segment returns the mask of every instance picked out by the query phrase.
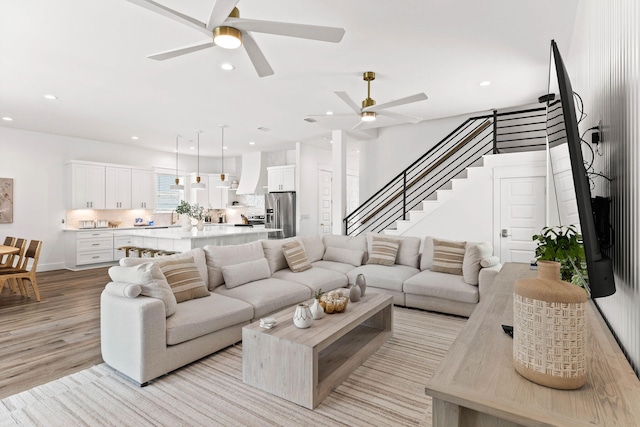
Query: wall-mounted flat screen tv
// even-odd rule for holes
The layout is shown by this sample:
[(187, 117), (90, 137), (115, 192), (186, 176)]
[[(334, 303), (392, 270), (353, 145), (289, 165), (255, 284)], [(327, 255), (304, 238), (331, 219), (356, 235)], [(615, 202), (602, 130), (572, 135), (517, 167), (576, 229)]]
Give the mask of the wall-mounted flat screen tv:
[(615, 293), (615, 288), (612, 261), (602, 253), (595, 225), (589, 181), (584, 162), (573, 91), (569, 77), (556, 43), (552, 40), (551, 45), (553, 60), (549, 67), (556, 69), (554, 74), (550, 68), (548, 93), (552, 94), (557, 90), (559, 94), (559, 100), (547, 95), (548, 116), (547, 130), (550, 158), (558, 210), (559, 225), (574, 225), (579, 226), (583, 241), (588, 277), (588, 286), (592, 298), (608, 296)]

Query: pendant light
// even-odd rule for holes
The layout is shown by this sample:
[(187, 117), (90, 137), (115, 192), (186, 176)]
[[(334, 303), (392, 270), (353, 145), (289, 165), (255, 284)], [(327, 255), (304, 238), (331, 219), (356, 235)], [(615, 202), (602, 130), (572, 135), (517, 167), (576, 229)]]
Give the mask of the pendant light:
[(196, 131), (197, 135), (197, 171), (196, 182), (191, 184), (190, 188), (195, 189), (205, 189), (206, 185), (203, 183), (201, 183), (201, 178), (199, 174), (199, 143), (200, 135), (201, 131), (197, 130), (199, 131)]
[(221, 168), (220, 181), (218, 185), (216, 186), (219, 188), (228, 188), (229, 186), (228, 182), (226, 182), (226, 177), (224, 171), (224, 129), (227, 125), (220, 125), (221, 131)]
[(181, 185), (178, 173), (178, 145), (179, 135), (177, 135), (176, 138), (176, 147), (175, 151), (176, 155), (176, 171), (175, 184), (170, 185), (170, 189), (173, 190), (184, 190), (184, 185)]

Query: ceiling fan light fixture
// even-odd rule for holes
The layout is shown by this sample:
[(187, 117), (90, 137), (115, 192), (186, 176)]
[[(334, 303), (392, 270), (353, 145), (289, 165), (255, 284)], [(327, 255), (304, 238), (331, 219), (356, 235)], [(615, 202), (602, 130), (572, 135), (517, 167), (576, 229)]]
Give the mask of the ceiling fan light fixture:
[(361, 121), (367, 122), (371, 122), (376, 120), (376, 113), (372, 111), (363, 111), (361, 114)]
[(242, 42), (242, 36), (241, 31), (235, 28), (226, 26), (222, 26), (214, 28), (213, 39), (214, 43), (218, 46), (227, 49), (235, 49), (241, 46)]

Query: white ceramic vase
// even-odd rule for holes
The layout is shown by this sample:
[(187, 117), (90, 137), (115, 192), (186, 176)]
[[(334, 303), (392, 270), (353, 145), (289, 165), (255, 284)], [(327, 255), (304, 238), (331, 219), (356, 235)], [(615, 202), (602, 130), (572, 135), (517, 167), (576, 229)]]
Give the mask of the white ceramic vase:
[(205, 226), (204, 220), (198, 220), (197, 224), (196, 226), (198, 231), (203, 231)]
[(349, 299), (354, 302), (356, 302), (360, 300), (362, 292), (361, 287), (357, 284), (353, 284), (349, 289)]
[(308, 305), (304, 303), (299, 303), (296, 307), (293, 318), (293, 322), (296, 327), (301, 328), (309, 328), (313, 322), (313, 318), (312, 314)]
[(312, 304), (310, 308), (312, 315), (313, 319), (315, 320), (319, 319), (323, 317), (325, 313), (323, 308), (319, 303), (317, 299), (314, 299), (314, 303)]
[(364, 275), (362, 274), (358, 274), (356, 278), (355, 284), (360, 287), (360, 291), (361, 291), (360, 295), (362, 298), (365, 294), (366, 288), (366, 280)]
[(191, 218), (187, 215), (182, 213), (181, 218), (181, 227), (182, 231), (191, 231), (192, 227), (192, 225)]

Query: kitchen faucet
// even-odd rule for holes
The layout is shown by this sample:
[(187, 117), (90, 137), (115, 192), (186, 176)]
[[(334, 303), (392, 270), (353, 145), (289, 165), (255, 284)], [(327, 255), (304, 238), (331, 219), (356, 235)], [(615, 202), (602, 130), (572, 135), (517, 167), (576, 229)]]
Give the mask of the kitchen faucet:
[(171, 215), (170, 224), (172, 225), (176, 224), (177, 220), (174, 215), (175, 213), (177, 216), (177, 213), (175, 209), (171, 211)]

